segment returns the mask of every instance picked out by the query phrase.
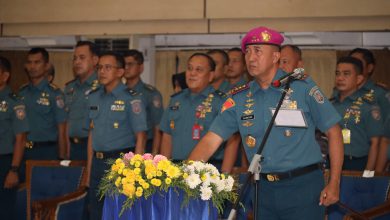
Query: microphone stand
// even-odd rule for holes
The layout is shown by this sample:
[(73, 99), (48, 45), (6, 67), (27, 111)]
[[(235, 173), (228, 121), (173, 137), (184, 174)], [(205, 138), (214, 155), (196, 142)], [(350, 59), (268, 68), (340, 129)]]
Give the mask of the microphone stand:
[(263, 138), (258, 150), (252, 159), (250, 165), (248, 169), (248, 173), (244, 184), (239, 193), (238, 199), (235, 202), (231, 211), (229, 215), (228, 220), (233, 220), (236, 215), (237, 210), (239, 202), (242, 200), (243, 194), (250, 183), (252, 176), (254, 177), (255, 183), (255, 191), (254, 214), (254, 220), (257, 220), (257, 216), (258, 194), (259, 186), (258, 186), (260, 178), (261, 166), (261, 162), (263, 158), (261, 154), (264, 148), (268, 138), (273, 126), (274, 122), (281, 107), (288, 90), (289, 90), (292, 79), (293, 78), (289, 77), (285, 85), (281, 96), (277, 106), (273, 115), (269, 123), (266, 131)]

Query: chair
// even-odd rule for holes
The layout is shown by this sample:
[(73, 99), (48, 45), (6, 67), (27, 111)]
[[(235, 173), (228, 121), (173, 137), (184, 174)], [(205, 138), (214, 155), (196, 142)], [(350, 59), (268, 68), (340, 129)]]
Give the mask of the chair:
[[(362, 178), (362, 171), (342, 171), (340, 186), (340, 202), (327, 208), (328, 220), (337, 220), (342, 219), (346, 220), (351, 219), (390, 219), (390, 174), (377, 174), (371, 178)], [(327, 181), (329, 174), (327, 170), (325, 173), (326, 182)]]
[(61, 161), (35, 160), (26, 160), (26, 180), (27, 202), (27, 220), (31, 220), (32, 217), (35, 220), (54, 220), (71, 219), (73, 220), (82, 219), (84, 210), (85, 197), (87, 193), (86, 180), (86, 161), (71, 161), (69, 165)]

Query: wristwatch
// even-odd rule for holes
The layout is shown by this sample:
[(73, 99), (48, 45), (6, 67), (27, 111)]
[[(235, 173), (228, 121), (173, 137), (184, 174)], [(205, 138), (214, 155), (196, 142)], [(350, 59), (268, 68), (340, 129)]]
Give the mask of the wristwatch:
[(11, 166), (10, 170), (8, 171), (18, 173), (19, 169), (19, 167), (17, 166)]

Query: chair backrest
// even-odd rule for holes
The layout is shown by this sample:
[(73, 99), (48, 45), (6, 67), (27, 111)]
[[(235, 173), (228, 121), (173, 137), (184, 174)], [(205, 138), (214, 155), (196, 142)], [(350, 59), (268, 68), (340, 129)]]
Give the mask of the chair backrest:
[(27, 202), (27, 219), (30, 220), (32, 216), (31, 206), (33, 201), (57, 197), (65, 195), (75, 191), (82, 186), (85, 186), (86, 180), (85, 172), (86, 162), (84, 161), (71, 161), (70, 164), (62, 164), (61, 161), (52, 161), (44, 160), (40, 161), (36, 160), (28, 160), (26, 163), (26, 180)]
[[(340, 186), (340, 202), (344, 204), (353, 210), (360, 212), (374, 207), (384, 203), (390, 199), (390, 174), (383, 174), (377, 175), (371, 178), (362, 178), (362, 171), (342, 171)], [(330, 220), (343, 219), (343, 216), (347, 214), (348, 211), (341, 207), (337, 205), (333, 205), (328, 208), (328, 219)]]

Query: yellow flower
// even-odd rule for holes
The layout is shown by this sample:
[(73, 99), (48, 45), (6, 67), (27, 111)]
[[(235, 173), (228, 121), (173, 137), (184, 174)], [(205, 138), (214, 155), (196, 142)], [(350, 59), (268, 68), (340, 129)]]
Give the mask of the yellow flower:
[(170, 165), (170, 161), (166, 160), (161, 160), (157, 165), (158, 170), (166, 170), (169, 165)]
[(141, 166), (141, 162), (139, 161), (135, 161), (134, 165), (137, 169), (138, 168)]
[(202, 181), (204, 182), (206, 179), (207, 178), (206, 175), (202, 175), (201, 178)]
[(184, 179), (188, 178), (188, 173), (184, 173), (183, 176)]
[(221, 177), (222, 180), (225, 179), (225, 176), (222, 172)]
[(127, 196), (131, 198), (132, 198), (135, 192), (135, 188), (133, 184), (125, 184), (127, 185), (123, 185), (123, 193)]
[(137, 168), (134, 169), (134, 173), (137, 175), (139, 175), (141, 173), (141, 169), (137, 167)]
[(147, 174), (147, 179), (152, 179), (153, 177), (153, 175), (151, 174)]
[(116, 159), (115, 163), (118, 164), (123, 163), (122, 159), (118, 158), (119, 159)]
[(142, 186), (144, 189), (148, 189), (150, 187), (149, 183), (145, 182), (146, 183), (142, 184)]
[(154, 178), (151, 180), (151, 184), (158, 187), (161, 186), (161, 180)]
[(118, 177), (115, 182), (115, 186), (118, 187), (120, 186), (121, 182), (121, 177)]
[(162, 171), (158, 171), (156, 172), (157, 176), (160, 176), (158, 177), (162, 176)]
[(140, 197), (144, 194), (142, 193), (144, 192), (140, 191), (137, 190), (135, 194), (137, 198), (138, 197)]
[(167, 185), (171, 184), (172, 180), (170, 178), (166, 178), (165, 181), (165, 182)]
[(170, 166), (167, 170), (166, 173), (168, 177), (172, 178), (176, 177), (180, 175), (180, 169), (178, 167), (174, 166)]

